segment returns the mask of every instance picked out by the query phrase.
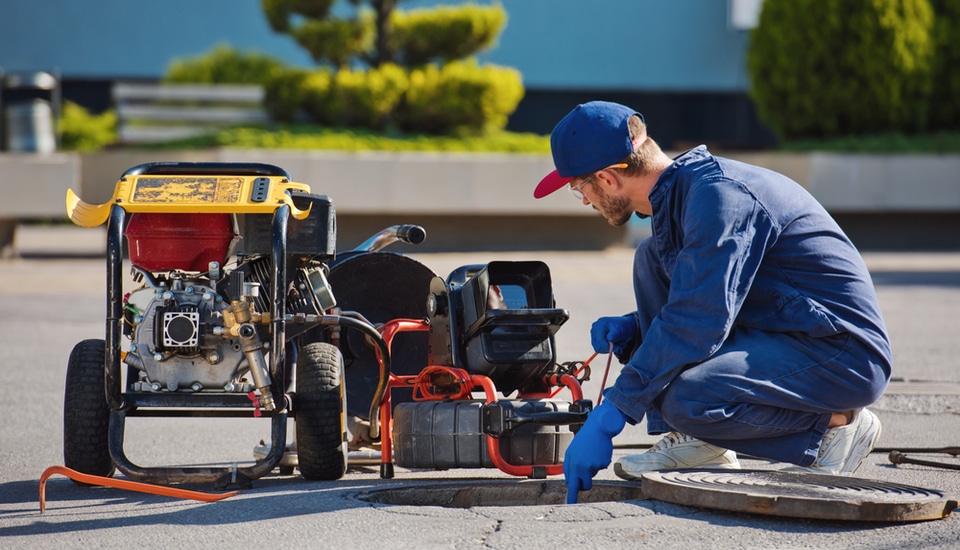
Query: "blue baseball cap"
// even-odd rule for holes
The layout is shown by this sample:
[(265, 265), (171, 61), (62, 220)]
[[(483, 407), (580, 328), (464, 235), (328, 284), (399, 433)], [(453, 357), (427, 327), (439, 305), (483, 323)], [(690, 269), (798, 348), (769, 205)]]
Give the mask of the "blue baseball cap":
[(601, 170), (618, 162), (634, 151), (634, 144), (631, 140), (628, 123), (631, 116), (636, 115), (643, 119), (643, 115), (621, 104), (602, 101), (595, 101), (579, 105), (569, 113), (556, 125), (551, 134), (551, 150), (556, 169), (541, 180), (534, 192), (534, 198), (542, 198), (566, 185), (575, 177)]

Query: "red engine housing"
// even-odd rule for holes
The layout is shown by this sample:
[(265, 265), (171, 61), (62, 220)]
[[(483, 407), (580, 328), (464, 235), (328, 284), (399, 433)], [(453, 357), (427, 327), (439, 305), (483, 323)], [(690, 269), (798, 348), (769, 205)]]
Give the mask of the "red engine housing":
[(178, 270), (198, 272), (208, 271), (210, 261), (215, 261), (223, 265), (231, 250), (231, 246), (237, 235), (232, 214), (148, 213), (131, 214), (125, 231), (130, 260), (133, 265), (151, 272)]

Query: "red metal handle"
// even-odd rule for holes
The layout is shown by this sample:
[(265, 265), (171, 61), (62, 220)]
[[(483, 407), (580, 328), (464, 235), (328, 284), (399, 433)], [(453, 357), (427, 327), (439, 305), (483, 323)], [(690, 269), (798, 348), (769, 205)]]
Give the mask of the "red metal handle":
[(41, 476), (39, 487), (40, 513), (45, 513), (45, 487), (47, 479), (52, 475), (59, 474), (79, 482), (94, 485), (106, 486), (139, 492), (207, 502), (213, 502), (237, 495), (241, 491), (235, 491), (219, 494), (212, 494), (163, 486), (87, 474), (82, 473), (64, 466), (55, 465), (47, 468)]

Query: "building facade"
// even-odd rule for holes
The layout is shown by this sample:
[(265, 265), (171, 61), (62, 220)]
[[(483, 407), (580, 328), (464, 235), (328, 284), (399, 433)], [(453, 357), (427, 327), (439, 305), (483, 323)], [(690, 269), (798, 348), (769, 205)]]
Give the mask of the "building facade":
[[(576, 104), (597, 98), (627, 103), (645, 114), (653, 136), (669, 149), (703, 142), (719, 149), (761, 148), (774, 144), (773, 135), (757, 119), (749, 96), (745, 57), (749, 39), (749, 26), (762, 0), (498, 0), (508, 13), (508, 23), (496, 46), (481, 56), (481, 61), (517, 68), (522, 73), (527, 93), (508, 124), (508, 129), (548, 134), (554, 123)], [(241, 50), (268, 54), (294, 66), (312, 66), (310, 56), (287, 36), (272, 32), (257, 0), (167, 0), (161, 3), (132, 0), (0, 0), (0, 69), (7, 71), (58, 71), (63, 81), (63, 96), (98, 111), (109, 107), (109, 86), (116, 80), (159, 80), (172, 60), (198, 56), (223, 43)], [(400, 0), (399, 10), (459, 2), (455, 0)], [(471, 0), (481, 5), (497, 0)]]

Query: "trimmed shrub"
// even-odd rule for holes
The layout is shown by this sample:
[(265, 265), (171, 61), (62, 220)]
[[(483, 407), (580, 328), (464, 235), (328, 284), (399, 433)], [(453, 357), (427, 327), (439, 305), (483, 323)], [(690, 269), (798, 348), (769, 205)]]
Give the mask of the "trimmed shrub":
[(930, 125), (932, 129), (960, 130), (960, 3), (955, 0), (932, 0), (934, 15), (934, 40), (936, 53), (933, 66), (933, 89), (930, 103), (931, 109)]
[(261, 0), (261, 5), (270, 26), (276, 32), (287, 32), (290, 28), (290, 18), (295, 13), (309, 18), (322, 19), (327, 18), (330, 8), (337, 0)]
[(303, 83), (304, 108), (314, 121), (324, 125), (366, 128), (374, 130), (383, 130), (389, 126), (392, 113), (406, 91), (408, 79), (405, 70), (393, 64), (385, 64), (378, 68), (367, 70), (356, 70), (342, 69), (334, 73), (328, 70), (321, 70), (310, 73)]
[(384, 64), (377, 68), (364, 71), (339, 70), (334, 78), (335, 104), (337, 118), (342, 125), (382, 130), (388, 127), (390, 116), (408, 88), (408, 78), (406, 72), (395, 64)]
[(346, 67), (357, 52), (367, 49), (373, 41), (372, 27), (359, 20), (348, 20), (331, 19), (327, 20), (308, 20), (301, 25), (290, 31), (296, 42), (306, 49), (317, 63), (329, 62), (338, 67)]
[(524, 93), (520, 72), (513, 69), (492, 65), (479, 66), (475, 60), (450, 62), (441, 68), (430, 65), (411, 71), (408, 91), (396, 114), (396, 122), (403, 131), (437, 134), (449, 134), (463, 132), (486, 132), (504, 129), (509, 116), (516, 108)]
[(493, 45), (506, 23), (507, 15), (502, 5), (483, 6), (472, 4), (458, 6), (441, 6), (434, 8), (392, 12), (391, 17), (392, 32), (390, 42), (390, 47), (398, 61), (408, 66), (420, 65), (433, 61), (447, 61), (469, 57)]
[(98, 115), (92, 114), (81, 106), (71, 101), (64, 101), (62, 116), (59, 123), (61, 148), (67, 150), (86, 152), (96, 151), (115, 142), (117, 138), (117, 122), (115, 110), (110, 109)]
[(264, 84), (264, 98), (263, 105), (270, 117), (277, 121), (291, 123), (299, 120), (305, 103), (306, 87), (305, 83), (310, 73), (306, 70), (300, 69), (276, 69), (266, 78)]
[(329, 69), (320, 69), (307, 74), (302, 83), (302, 90), (303, 108), (313, 122), (325, 125), (337, 125), (334, 115), (336, 111), (335, 97), (333, 91), (333, 75)]
[(764, 0), (758, 27), (753, 31), (747, 59), (751, 85), (750, 92), (760, 116), (782, 138), (825, 137), (923, 129), (927, 121), (934, 47), (932, 38), (933, 14), (928, 0)]
[(171, 63), (163, 80), (170, 83), (200, 83), (209, 84), (224, 83), (247, 84), (263, 84), (276, 71), (283, 67), (282, 62), (270, 56), (253, 52), (240, 52), (226, 45), (219, 45), (209, 52), (194, 58), (175, 60)]

